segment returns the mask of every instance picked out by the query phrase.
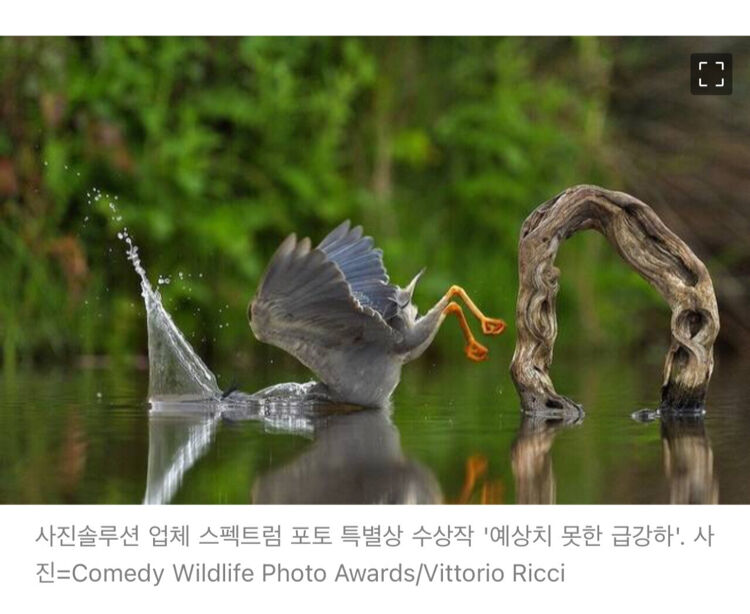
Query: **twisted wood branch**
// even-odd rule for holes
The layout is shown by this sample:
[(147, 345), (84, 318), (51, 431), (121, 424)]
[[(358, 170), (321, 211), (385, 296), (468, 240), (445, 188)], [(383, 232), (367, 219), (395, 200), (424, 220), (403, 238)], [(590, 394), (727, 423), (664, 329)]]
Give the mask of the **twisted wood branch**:
[(671, 326), (672, 340), (665, 361), (662, 391), (662, 406), (675, 409), (702, 407), (713, 368), (713, 345), (719, 330), (719, 317), (712, 281), (705, 266), (679, 237), (669, 230), (649, 206), (628, 194), (606, 190), (595, 186), (582, 185), (570, 188), (539, 206), (523, 223), (519, 244), (519, 290), (516, 309), (517, 341), (511, 365), (511, 374), (526, 412), (581, 410), (577, 403), (556, 393), (549, 374), (557, 331), (556, 306), (559, 272), (554, 263), (560, 244), (579, 230), (594, 229), (603, 234), (626, 262), (659, 291), (672, 310)]

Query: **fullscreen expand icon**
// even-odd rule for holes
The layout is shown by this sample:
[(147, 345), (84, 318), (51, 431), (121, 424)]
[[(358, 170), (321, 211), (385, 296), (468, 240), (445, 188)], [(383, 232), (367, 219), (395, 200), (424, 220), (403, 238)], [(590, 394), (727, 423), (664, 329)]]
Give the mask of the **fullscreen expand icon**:
[(691, 57), (691, 93), (695, 95), (728, 95), (732, 93), (732, 55), (725, 53), (693, 53)]

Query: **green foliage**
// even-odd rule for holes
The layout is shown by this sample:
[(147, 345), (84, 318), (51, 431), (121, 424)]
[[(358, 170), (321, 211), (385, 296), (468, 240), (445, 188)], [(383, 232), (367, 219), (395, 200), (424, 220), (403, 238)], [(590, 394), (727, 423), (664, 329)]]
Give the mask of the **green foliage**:
[[(19, 357), (56, 359), (80, 353), (120, 356), (145, 351), (145, 329), (136, 278), (115, 235), (125, 226), (136, 241), (152, 279), (165, 274), (173, 281), (162, 289), (169, 308), (202, 354), (252, 362), (255, 345), (245, 322), (245, 309), (268, 258), (284, 235), (293, 231), (317, 240), (345, 217), (362, 224), (384, 250), (393, 281), (404, 284), (423, 265), (430, 267), (416, 298), (424, 309), (454, 283), (465, 286), (487, 313), (513, 320), (516, 285), (516, 243), (521, 222), (536, 205), (573, 183), (616, 181), (596, 163), (606, 135), (608, 53), (595, 40), (525, 39), (134, 38), (46, 39), (0, 40), (1, 113), (0, 138), (0, 321), (6, 367)], [(590, 242), (574, 241), (566, 251), (572, 273), (563, 279), (562, 314), (587, 314), (590, 342), (611, 343), (624, 312), (617, 304), (625, 295), (634, 314), (649, 308), (654, 298), (637, 279), (634, 292), (609, 292), (631, 285), (634, 278), (607, 248), (591, 252)], [(437, 337), (442, 345), (458, 339), (455, 329)], [(633, 339), (646, 328), (633, 326)]]

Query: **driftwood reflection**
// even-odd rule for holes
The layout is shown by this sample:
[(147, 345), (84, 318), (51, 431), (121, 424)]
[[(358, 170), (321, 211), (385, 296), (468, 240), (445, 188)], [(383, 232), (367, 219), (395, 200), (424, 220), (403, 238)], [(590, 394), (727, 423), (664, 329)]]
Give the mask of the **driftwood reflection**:
[(429, 470), (403, 455), (398, 431), (391, 421), (389, 409), (355, 410), (351, 407), (322, 403), (314, 390), (307, 385), (284, 384), (253, 394), (234, 393), (224, 400), (182, 403), (153, 402), (149, 420), (149, 452), (145, 504), (168, 503), (177, 492), (186, 473), (208, 450), (222, 421), (238, 422), (247, 420), (261, 422), (267, 432), (296, 434), (314, 439), (309, 448), (286, 466), (272, 469), (258, 478), (252, 489), (252, 498), (254, 503), (439, 503), (442, 496), (437, 480)]
[[(660, 419), (664, 469), (669, 488), (669, 502), (674, 504), (719, 503), (718, 477), (715, 472), (712, 446), (706, 433), (704, 417), (679, 413), (661, 414)], [(567, 419), (557, 415), (524, 414), (517, 436), (511, 448), (512, 471), (515, 479), (516, 502), (522, 504), (547, 504), (556, 503), (556, 479), (551, 458), (551, 448), (559, 432), (573, 425), (580, 424), (583, 420)], [(637, 411), (636, 420), (644, 421), (644, 414)]]
[(555, 413), (549, 414), (527, 413), (523, 415), (517, 436), (511, 447), (511, 464), (515, 482), (516, 502), (520, 504), (551, 504), (556, 502), (556, 481), (550, 453), (553, 442), (560, 431), (578, 424), (582, 421), (581, 417)]
[(661, 423), (664, 469), (669, 485), (670, 503), (682, 504), (695, 503), (718, 503), (719, 497), (718, 480), (714, 470), (713, 451), (705, 430), (703, 417), (678, 416), (662, 416)]

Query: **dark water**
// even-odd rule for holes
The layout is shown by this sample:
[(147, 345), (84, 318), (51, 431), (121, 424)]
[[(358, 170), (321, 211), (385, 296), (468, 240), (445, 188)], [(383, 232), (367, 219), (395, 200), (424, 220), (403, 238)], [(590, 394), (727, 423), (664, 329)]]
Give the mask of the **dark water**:
[[(290, 414), (283, 406), (272, 406), (249, 420), (239, 411), (219, 417), (206, 407), (149, 412), (147, 371), (111, 368), (5, 372), (0, 380), (0, 501), (7, 503), (249, 503), (258, 502), (633, 503), (699, 502), (750, 503), (750, 412), (745, 405), (750, 391), (750, 362), (718, 358), (705, 419), (640, 423), (630, 418), (632, 411), (657, 406), (661, 356), (636, 361), (620, 357), (557, 357), (552, 373), (558, 390), (583, 403), (587, 414), (580, 424), (523, 420), (507, 370), (511, 350), (495, 352), (489, 362), (476, 365), (460, 359), (435, 365), (428, 357), (407, 367), (389, 410)], [(262, 372), (238, 374), (243, 389), (250, 391), (283, 381), (306, 381), (304, 371), (271, 366)]]

